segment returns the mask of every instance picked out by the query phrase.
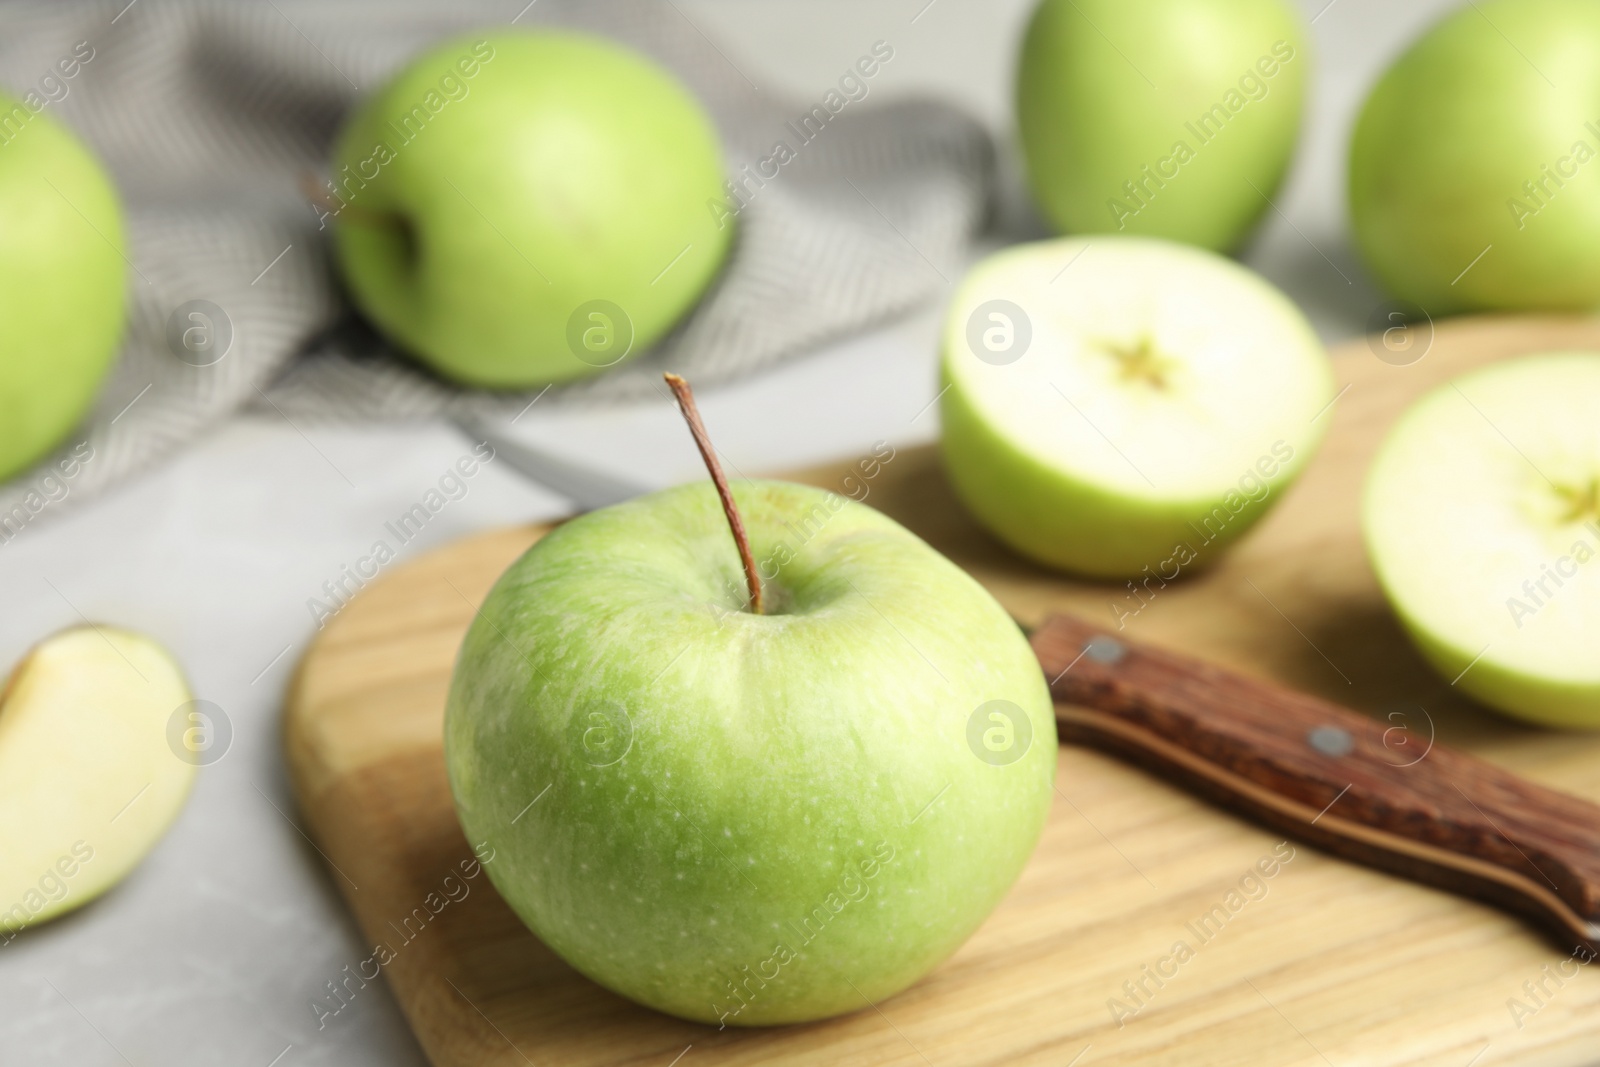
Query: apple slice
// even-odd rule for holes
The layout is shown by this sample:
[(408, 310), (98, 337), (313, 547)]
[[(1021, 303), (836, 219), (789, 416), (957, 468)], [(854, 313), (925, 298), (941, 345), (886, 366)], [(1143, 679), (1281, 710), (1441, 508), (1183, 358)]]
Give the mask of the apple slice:
[(942, 368), (943, 453), (955, 490), (983, 524), (1019, 552), (1047, 565), (1092, 576), (1172, 579), (1239, 535), (1266, 512), (1309, 459), (1327, 422), (1320, 416), (1332, 398), (1331, 366), (1309, 324), (1290, 300), (1258, 276), (1224, 257), (1155, 239), (1110, 236), (1049, 241), (1014, 247), (986, 259), (970, 272), (955, 296), (945, 327)]
[(84, 905), (125, 877), (161, 838), (188, 796), (199, 763), (185, 749), (188, 739), (182, 729), (168, 733), (175, 715), (191, 701), (187, 685), (172, 658), (149, 637), (106, 627), (83, 627), (60, 632), (38, 645), (17, 665), (0, 697), (0, 917), (0, 930), (13, 937), (16, 931)]
[(1532, 721), (1562, 727), (1600, 728), (1600, 488), (1600, 353), (1553, 353), (1517, 359), (1465, 375), (1428, 394), (1402, 417), (1385, 441), (1367, 482), (1364, 505), (1364, 526), (1369, 555), (1390, 602), (1424, 655), (1446, 679), (1488, 705)]

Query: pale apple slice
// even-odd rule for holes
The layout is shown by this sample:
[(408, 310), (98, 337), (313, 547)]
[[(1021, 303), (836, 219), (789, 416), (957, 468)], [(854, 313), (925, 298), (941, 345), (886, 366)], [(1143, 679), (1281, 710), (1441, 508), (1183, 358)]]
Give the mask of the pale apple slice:
[(953, 300), (943, 340), (943, 452), (956, 491), (981, 521), (1018, 551), (1050, 566), (1096, 576), (1173, 578), (1243, 532), (1277, 500), (1313, 452), (1329, 420), (1320, 417), (1333, 396), (1330, 364), (1306, 319), (1281, 292), (1233, 261), (1195, 248), (1153, 239), (1106, 236), (1021, 245), (992, 256), (971, 271)]
[(98, 625), (67, 630), (44, 640), (16, 666), (0, 698), (0, 928), (8, 934), (86, 904), (125, 877), (157, 843), (182, 807), (193, 782), (198, 761), (189, 754), (184, 730), (169, 731), (174, 716), (191, 701), (187, 685), (173, 659), (149, 637)]
[(1563, 727), (1600, 728), (1600, 353), (1551, 353), (1509, 361), (1459, 378), (1430, 393), (1409, 410), (1390, 433), (1371, 471), (1365, 492), (1364, 527), (1371, 560), (1393, 606), (1420, 649), (1449, 682), (1493, 707), (1536, 722)]

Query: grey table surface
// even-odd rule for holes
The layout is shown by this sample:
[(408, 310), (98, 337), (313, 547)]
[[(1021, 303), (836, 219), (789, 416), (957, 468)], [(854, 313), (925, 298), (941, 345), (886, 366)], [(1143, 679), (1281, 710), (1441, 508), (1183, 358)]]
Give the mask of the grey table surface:
[[(85, 616), (151, 632), (175, 650), (200, 697), (222, 706), (235, 732), (226, 758), (203, 769), (191, 800), (168, 836), (125, 883), (86, 909), (0, 946), (0, 1065), (409, 1065), (426, 1063), (387, 989), (374, 983), (321, 1027), (310, 1003), (342, 967), (364, 957), (355, 928), (317, 855), (297, 830), (279, 739), (281, 700), (295, 662), (316, 631), (306, 601), (424, 493), (470, 445), (447, 425), (298, 431), (277, 418), (241, 417), (165, 466), (109, 495), (31, 527), (0, 549), (0, 663), (11, 663), (39, 637)], [(1009, 144), (1011, 72), (1028, 0), (676, 0), (682, 11), (763, 89), (810, 99), (879, 37), (893, 42), (898, 54), (875, 93), (934, 93), (963, 103)], [(1453, 0), (1300, 0), (1316, 40), (1315, 80), (1300, 152), (1274, 210), (1243, 258), (1294, 296), (1329, 342), (1359, 334), (1381, 298), (1364, 274), (1345, 233), (1343, 162), (1351, 124), (1365, 90), (1393, 56)], [(935, 355), (939, 308), (933, 306), (903, 321), (701, 398), (720, 448), (741, 472), (775, 471), (855, 453), (881, 438), (901, 447), (937, 437)], [(675, 412), (664, 404), (590, 412), (532, 412), (518, 426), (531, 442), (656, 486), (698, 477), (700, 463)], [(560, 515), (564, 502), (493, 463), (403, 551), (409, 556), (484, 527)]]

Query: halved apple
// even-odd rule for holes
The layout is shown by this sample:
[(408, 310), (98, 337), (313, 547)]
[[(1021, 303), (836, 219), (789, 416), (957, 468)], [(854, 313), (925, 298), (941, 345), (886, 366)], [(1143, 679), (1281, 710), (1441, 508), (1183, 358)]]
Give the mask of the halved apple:
[(1600, 729), (1600, 352), (1533, 355), (1473, 372), (1434, 390), (1405, 413), (1390, 433), (1368, 478), (1364, 504), (1365, 538), (1374, 568), (1393, 606), (1422, 653), (1448, 681), (1492, 707), (1535, 722), (1563, 727)]
[(35, 647), (15, 668), (0, 697), (0, 927), (7, 935), (85, 904), (127, 876), (165, 833), (190, 792), (198, 763), (184, 747), (189, 740), (181, 729), (169, 733), (169, 726), (190, 700), (188, 687), (173, 659), (150, 638), (110, 627), (88, 626), (60, 632)]
[(1319, 417), (1332, 397), (1331, 367), (1310, 325), (1290, 300), (1263, 279), (1225, 257), (1175, 243), (1147, 238), (1104, 236), (1019, 245), (984, 260), (970, 272), (954, 298), (945, 327), (942, 367), (943, 454), (955, 489), (979, 520), (1019, 552), (1053, 567), (1099, 577), (1159, 576), (1167, 581), (1239, 536), (1273, 504), (1314, 451), (1328, 420)]

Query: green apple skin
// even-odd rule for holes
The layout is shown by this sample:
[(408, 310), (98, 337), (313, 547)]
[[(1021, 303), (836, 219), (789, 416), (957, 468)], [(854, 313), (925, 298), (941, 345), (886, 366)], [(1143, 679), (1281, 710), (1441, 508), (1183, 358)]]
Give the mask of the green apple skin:
[[(955, 494), (984, 527), (1019, 554), (1053, 569), (1094, 579), (1171, 577), (1207, 566), (1274, 507), (1314, 454), (1328, 421), (1315, 416), (1334, 396), (1332, 371), (1314, 332), (1291, 301), (1263, 279), (1229, 259), (1192, 247), (1152, 238), (1111, 236), (1080, 239), (1069, 238), (1012, 246), (975, 265), (954, 294), (947, 316), (940, 360), (941, 455)], [(1076, 335), (1099, 333), (1066, 310), (1076, 298), (1093, 305), (1113, 295), (1138, 312), (1102, 314), (1110, 328), (1147, 328), (1135, 315), (1156, 321), (1152, 333), (1204, 336), (1210, 349), (1255, 350), (1254, 363), (1204, 371), (1210, 411), (1171, 440), (1126, 440), (1161, 491), (1127, 469), (1121, 454), (1111, 461), (1120, 483), (1086, 467), (1080, 453), (1100, 440), (1092, 429), (1076, 444), (1046, 443), (1029, 429), (1030, 422), (1080, 419), (1059, 390), (1091, 357), (1063, 346)], [(972, 308), (996, 297), (1017, 300), (1033, 323), (1033, 345), (1016, 364), (979, 368), (964, 329)], [(1038, 375), (1010, 403), (981, 402), (975, 374), (1013, 376)], [(1185, 475), (1153, 466), (1229, 438), (1207, 473)], [(1181, 387), (1172, 405), (1143, 424), (1152, 434), (1191, 406)], [(1185, 320), (1181, 302), (1211, 306), (1203, 321)], [(1239, 493), (1241, 477), (1260, 482), (1260, 495)], [(1074, 285), (1067, 270), (1087, 271)]]
[(1416, 648), (1444, 680), (1460, 678), (1457, 687), (1485, 705), (1527, 722), (1558, 729), (1600, 731), (1600, 685), (1582, 682), (1562, 682), (1479, 657), (1480, 649), (1467, 649), (1437, 633), (1394, 600), (1390, 602)]
[[(942, 452), (945, 468), (957, 495), (988, 530), (1020, 554), (1054, 569), (1093, 578), (1133, 578), (1171, 558), (1187, 573), (1208, 562), (1250, 528), (1270, 509), (1260, 505), (1249, 506), (1202, 546), (1195, 533), (1217, 502), (1207, 497), (1173, 502), (1139, 501), (1058, 470), (1038, 460), (1001, 433), (974, 406), (966, 394), (954, 388), (947, 368), (941, 375), (941, 386), (949, 388), (941, 402)], [(1296, 477), (1303, 459), (1281, 473), (1283, 486)], [(1179, 545), (1188, 545), (1195, 553), (1194, 561), (1174, 556)]]
[[(1016, 88), (1017, 122), (1034, 198), (1051, 224), (1065, 233), (1117, 232), (1168, 238), (1224, 252), (1238, 246), (1265, 212), (1286, 171), (1296, 144), (1311, 57), (1300, 15), (1284, 0), (1043, 0), (1034, 13), (1022, 46)], [(1224, 111), (1203, 128), (1199, 120), (1219, 104)]]
[[(1010, 888), (1035, 845), (1052, 799), (1056, 751), (1052, 704), (1040, 669), (1018, 627), (975, 581), (911, 533), (870, 507), (816, 489), (778, 482), (743, 482), (733, 488), (775, 611), (744, 612), (744, 578), (712, 485), (685, 485), (580, 517), (544, 536), (495, 586), (460, 650), (444, 724), (447, 766), (462, 825), (502, 895), (538, 936), (579, 971), (612, 990), (665, 1013), (726, 1026), (790, 1023), (864, 1009), (906, 987), (954, 952)], [(1032, 741), (1003, 766), (978, 758), (966, 739), (973, 713), (994, 699), (1012, 702)], [(613, 727), (619, 707), (632, 725), (626, 742)], [(594, 739), (606, 754), (604, 767), (584, 749)]]
[(0, 481), (19, 472), (49, 453), (85, 417), (114, 361), (123, 329), (125, 302), (124, 230), (122, 213), (113, 184), (94, 155), (67, 129), (46, 113), (32, 113), (25, 105), (0, 94), (0, 212), (6, 221), (0, 228)]
[[(342, 134), (334, 158), (333, 191), (347, 204), (335, 215), (335, 251), (354, 301), (388, 337), (448, 378), (476, 387), (515, 388), (564, 381), (593, 373), (651, 346), (694, 305), (725, 259), (734, 232), (708, 205), (724, 202), (724, 173), (718, 135), (697, 102), (668, 72), (618, 45), (575, 33), (498, 31), (458, 38), (427, 52), (357, 110)], [(569, 342), (569, 320), (592, 301), (609, 301), (628, 318), (579, 316), (602, 332), (581, 360)]]
[[(1445, 681), (1490, 707), (1530, 723), (1562, 729), (1600, 730), (1600, 670), (1593, 648), (1600, 618), (1600, 504), (1573, 516), (1561, 491), (1600, 491), (1600, 445), (1593, 431), (1593, 412), (1600, 408), (1600, 352), (1553, 352), (1518, 357), (1466, 374), (1424, 396), (1402, 415), (1378, 452), (1364, 490), (1362, 524), (1368, 555), (1385, 595), (1414, 645)], [(1548, 604), (1521, 583), (1544, 580)], [(1552, 567), (1565, 556), (1571, 574), (1550, 576)], [(1518, 616), (1509, 597), (1537, 610)]]
[(1356, 242), (1370, 271), (1391, 294), (1415, 302), (1434, 315), (1485, 309), (1590, 309), (1600, 303), (1600, 179), (1596, 178), (1600, 140), (1600, 7), (1585, 0), (1484, 0), (1447, 16), (1398, 59), (1372, 90), (1359, 116), (1349, 155), (1348, 196)]

